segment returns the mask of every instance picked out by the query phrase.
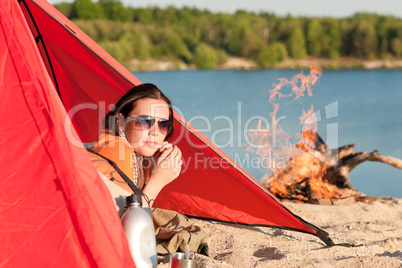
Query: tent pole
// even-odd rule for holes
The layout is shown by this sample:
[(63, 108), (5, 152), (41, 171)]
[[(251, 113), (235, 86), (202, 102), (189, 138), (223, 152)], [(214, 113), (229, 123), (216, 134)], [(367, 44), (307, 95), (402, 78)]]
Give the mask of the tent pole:
[[(61, 100), (63, 101), (59, 88), (55, 74), (52, 64), (50, 60), (48, 52), (43, 39), (36, 22), (33, 17), (25, 1), (26, 0), (18, 0), (19, 4), (20, 3), (22, 2), (27, 12), (28, 13), (33, 24), (37, 33), (37, 35), (38, 36), (34, 37), (35, 41), (38, 45), (40, 43), (42, 44), (44, 53), (45, 53), (48, 64), (48, 65), (50, 69), (51, 76), (58, 94)], [(32, 29), (31, 32), (33, 32)]]

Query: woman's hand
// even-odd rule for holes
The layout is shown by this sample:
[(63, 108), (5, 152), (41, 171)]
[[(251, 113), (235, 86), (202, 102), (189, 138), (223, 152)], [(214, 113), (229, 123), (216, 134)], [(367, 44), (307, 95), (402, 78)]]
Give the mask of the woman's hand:
[(151, 199), (155, 199), (159, 193), (162, 188), (174, 180), (178, 177), (181, 171), (181, 167), (183, 163), (181, 158), (182, 154), (179, 148), (169, 143), (165, 142), (160, 149), (160, 154), (156, 160), (155, 166), (148, 182), (142, 191)]
[(172, 181), (177, 178), (180, 173), (182, 164), (182, 154), (180, 150), (177, 146), (172, 146), (171, 144), (162, 145), (160, 150), (161, 152), (156, 162), (156, 166), (153, 173), (150, 177), (156, 176), (166, 185)]

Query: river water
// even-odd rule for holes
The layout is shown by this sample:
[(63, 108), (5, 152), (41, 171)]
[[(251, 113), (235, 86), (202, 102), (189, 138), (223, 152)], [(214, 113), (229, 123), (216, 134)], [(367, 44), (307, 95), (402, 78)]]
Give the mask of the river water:
[[(292, 102), (293, 98), (283, 98), (276, 101), (280, 105), (277, 115), (281, 127), (293, 137), (302, 130), (298, 120), (303, 110), (309, 110), (312, 106), (319, 117), (317, 121), (318, 133), (328, 144), (331, 149), (344, 145), (355, 143), (355, 149), (361, 151), (372, 151), (376, 149), (382, 154), (402, 159), (402, 70), (344, 70), (340, 71), (324, 70), (318, 82), (312, 86), (313, 97), (306, 95)], [(262, 177), (263, 172), (246, 157), (247, 153), (244, 145), (249, 142), (246, 131), (256, 127), (258, 119), (265, 118), (269, 124), (273, 120), (269, 115), (274, 107), (269, 101), (269, 91), (279, 82), (278, 78), (290, 79), (302, 71), (292, 70), (262, 70), (248, 71), (226, 70), (187, 70), (178, 71), (133, 72), (139, 80), (156, 84), (172, 101), (177, 110), (195, 127), (258, 180)], [(402, 171), (391, 166), (377, 162), (365, 162), (354, 168), (349, 177), (353, 185), (360, 191), (368, 195), (402, 197)], [(310, 72), (306, 70), (302, 72), (306, 77)], [(290, 92), (290, 88), (283, 88)]]

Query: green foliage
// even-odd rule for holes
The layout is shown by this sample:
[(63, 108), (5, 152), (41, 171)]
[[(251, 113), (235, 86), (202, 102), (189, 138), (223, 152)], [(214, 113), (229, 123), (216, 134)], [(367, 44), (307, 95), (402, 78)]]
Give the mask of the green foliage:
[(227, 50), (228, 53), (237, 56), (252, 58), (256, 56), (259, 50), (264, 45), (263, 29), (266, 25), (266, 22), (262, 19), (251, 13), (245, 12), (237, 11), (235, 20), (230, 17), (225, 17), (221, 16), (220, 21), (217, 22), (216, 27), (219, 28), (216, 32), (218, 32), (219, 42), (215, 43), (216, 48), (218, 44), (222, 44), (220, 46)]
[(95, 41), (97, 42), (110, 40), (113, 41), (118, 41), (127, 31), (127, 26), (121, 22), (110, 21), (102, 19), (93, 20), (89, 21), (85, 20), (73, 20), (74, 23), (89, 36)]
[(130, 56), (144, 60), (150, 58), (165, 58), (178, 62), (192, 63), (201, 68), (212, 68), (227, 61), (228, 55), (256, 60), (260, 67), (271, 67), (288, 57), (302, 59), (308, 56), (334, 59), (351, 56), (368, 59), (402, 57), (402, 19), (390, 16), (382, 16), (374, 14), (360, 13), (350, 17), (340, 19), (332, 18), (279, 17), (271, 13), (256, 13), (239, 10), (233, 14), (213, 13), (207, 10), (185, 7), (179, 9), (172, 6), (163, 9), (158, 7), (139, 8), (125, 7), (120, 0), (74, 0), (74, 3), (61, 3), (55, 5), (60, 11), (103, 47), (118, 60), (126, 61)]
[(326, 19), (325, 21), (324, 19), (324, 24), (325, 32), (322, 37), (323, 41), (323, 54), (322, 56), (332, 59), (338, 58), (340, 56), (341, 44), (341, 34), (339, 24), (337, 20), (333, 19)]
[(154, 18), (157, 18), (156, 22), (160, 25), (171, 25), (177, 23), (176, 10), (176, 8), (172, 6), (170, 6), (163, 10), (159, 8), (155, 8), (154, 11)]
[(132, 43), (134, 55), (134, 57), (143, 60), (150, 58), (152, 49), (152, 44), (149, 39), (146, 35), (138, 34), (136, 34), (132, 36)]
[(133, 42), (130, 41), (131, 37), (127, 36), (124, 36), (123, 38), (118, 41), (104, 41), (99, 43), (103, 49), (104, 49), (113, 57), (118, 61), (124, 63), (122, 62), (126, 62), (130, 60), (134, 57)]
[(395, 35), (395, 32), (393, 27), (395, 24), (394, 18), (389, 16), (381, 16), (375, 26), (377, 34), (378, 42), (378, 48), (379, 56), (382, 58), (387, 58), (389, 54), (390, 50), (390, 43), (392, 39)]
[(193, 59), (193, 64), (195, 64), (198, 68), (203, 69), (209, 69), (214, 68), (218, 61), (218, 56), (216, 50), (212, 47), (204, 43), (201, 43), (196, 47)]
[(245, 57), (253, 57), (257, 52), (262, 43), (261, 41), (261, 37), (257, 35), (257, 33), (251, 30), (245, 30), (243, 34), (242, 38), (240, 42), (240, 56)]
[(102, 5), (104, 11), (106, 16), (109, 20), (119, 21), (123, 21), (124, 22), (129, 20), (129, 10), (123, 6), (123, 4), (119, 1), (121, 0), (99, 0), (99, 4)]
[(353, 29), (354, 25), (348, 20), (341, 20), (340, 22), (341, 42), (341, 55), (348, 56), (352, 55), (354, 51), (353, 50), (353, 38), (354, 34), (353, 33)]
[(377, 38), (374, 26), (371, 22), (363, 20), (363, 21), (359, 22), (355, 29), (354, 34), (353, 43), (355, 55), (362, 58), (374, 58), (376, 50), (377, 44)]
[(293, 58), (299, 59), (305, 57), (306, 53), (305, 38), (303, 33), (300, 27), (296, 27), (291, 30), (289, 37), (287, 41), (287, 50), (290, 56)]
[(394, 38), (393, 40), (392, 38), (391, 45), (392, 52), (393, 52), (395, 56), (400, 57), (402, 57), (402, 40), (398, 38)]
[(241, 38), (240, 33), (237, 33), (233, 31), (235, 33), (231, 34), (230, 38), (227, 43), (226, 47), (229, 54), (241, 56)]
[(189, 63), (191, 59), (191, 54), (185, 43), (183, 41), (178, 35), (174, 34), (167, 37), (167, 39), (166, 46), (169, 52), (169, 55), (176, 56), (177, 56), (183, 60), (184, 62)]
[(103, 8), (99, 3), (95, 3), (90, 0), (76, 0), (73, 4), (73, 8), (72, 15), (73, 18), (86, 19), (93, 19), (106, 18)]
[(228, 57), (227, 53), (223, 50), (222, 51), (221, 49), (217, 51), (217, 62), (215, 62), (219, 65), (225, 64), (227, 62), (228, 58)]
[(389, 36), (388, 34), (389, 40), (391, 53), (397, 57), (402, 57), (402, 21), (399, 21), (391, 25), (389, 28)]
[(286, 47), (284, 44), (280, 43), (274, 43), (272, 44), (264, 47), (260, 50), (256, 60), (260, 67), (266, 68), (268, 67), (272, 67), (277, 63), (282, 61), (288, 57)]
[(65, 16), (70, 19), (73, 13), (73, 5), (71, 3), (67, 3), (64, 2), (57, 4), (54, 5), (55, 9), (56, 8)]
[(326, 35), (324, 35), (324, 30), (321, 23), (319, 19), (314, 19), (310, 20), (307, 26), (307, 48), (308, 54), (317, 57), (321, 56), (324, 46), (323, 42), (326, 41), (322, 38)]
[(192, 25), (194, 22), (194, 17), (191, 13), (191, 11), (189, 8), (185, 7), (184, 8), (176, 11), (177, 23), (179, 23), (183, 25)]
[(140, 8), (142, 9), (137, 9), (133, 11), (133, 19), (134, 21), (142, 24), (143, 25), (149, 25), (153, 23), (154, 21), (153, 10), (149, 8), (145, 9), (144, 9)]

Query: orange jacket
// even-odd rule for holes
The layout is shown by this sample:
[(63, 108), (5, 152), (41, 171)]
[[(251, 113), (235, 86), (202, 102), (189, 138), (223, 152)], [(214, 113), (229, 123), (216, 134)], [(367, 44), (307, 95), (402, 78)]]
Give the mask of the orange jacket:
[[(134, 169), (135, 153), (133, 147), (123, 138), (104, 132), (99, 138), (93, 149), (96, 152), (116, 163), (120, 170), (129, 178), (133, 180)], [(127, 191), (132, 192), (132, 190), (111, 164), (109, 164), (106, 160), (95, 154), (88, 152), (91, 160), (98, 171), (114, 182), (118, 186)], [(139, 176), (137, 185), (141, 190), (148, 180), (149, 174), (149, 169), (144, 169), (144, 180)]]

